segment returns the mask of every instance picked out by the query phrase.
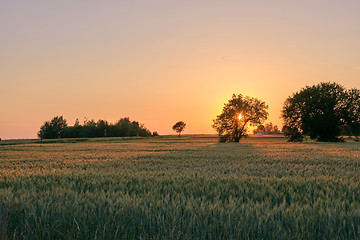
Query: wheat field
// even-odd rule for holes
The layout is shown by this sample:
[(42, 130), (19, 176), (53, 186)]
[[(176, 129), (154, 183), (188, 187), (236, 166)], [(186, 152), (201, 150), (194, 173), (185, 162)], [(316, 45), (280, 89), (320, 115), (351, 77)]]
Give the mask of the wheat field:
[(355, 142), (335, 143), (288, 143), (283, 137), (248, 137), (239, 143), (218, 143), (216, 138), (207, 136), (191, 136), (175, 137), (164, 137), (129, 139), (102, 139), (79, 141), (50, 141), (42, 144), (35, 142), (23, 142), (0, 145), (0, 239), (7, 239), (354, 239), (360, 237), (360, 144)]

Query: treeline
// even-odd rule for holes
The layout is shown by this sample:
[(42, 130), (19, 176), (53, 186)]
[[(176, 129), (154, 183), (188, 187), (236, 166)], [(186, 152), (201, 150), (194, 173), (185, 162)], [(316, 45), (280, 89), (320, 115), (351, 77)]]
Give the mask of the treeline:
[(280, 134), (282, 133), (279, 129), (277, 125), (273, 125), (272, 121), (263, 125), (262, 124), (257, 127), (257, 128), (253, 130), (253, 134)]
[(128, 117), (122, 118), (113, 124), (101, 119), (97, 121), (85, 119), (84, 124), (83, 122), (82, 126), (77, 118), (73, 126), (68, 126), (66, 119), (63, 118), (63, 116), (55, 116), (51, 121), (47, 121), (40, 127), (40, 131), (38, 133), (39, 138), (44, 139), (69, 138), (85, 138), (108, 137), (121, 137), (142, 136), (140, 137), (158, 136), (157, 132), (152, 132), (143, 125), (136, 121), (131, 121)]

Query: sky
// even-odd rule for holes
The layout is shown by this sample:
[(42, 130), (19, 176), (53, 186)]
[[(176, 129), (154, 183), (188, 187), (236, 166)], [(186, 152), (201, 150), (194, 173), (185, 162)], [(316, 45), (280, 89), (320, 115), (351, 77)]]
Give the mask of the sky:
[(234, 93), (258, 98), (269, 105), (269, 121), (281, 126), (280, 114), (283, 103), (288, 96), (304, 87), (323, 82), (336, 82), (348, 88), (360, 88), (360, 0), (310, 0), (294, 1), (282, 0), (270, 1), (210, 0), (174, 1), (170, 0), (86, 1), (5, 0), (0, 2), (0, 139), (36, 138), (36, 134), (42, 123), (62, 114), (71, 126), (76, 119), (103, 119), (113, 123), (124, 116), (144, 124), (147, 128), (160, 134), (175, 134), (171, 128), (178, 120), (186, 122), (185, 134), (199, 134), (216, 133), (210, 125)]

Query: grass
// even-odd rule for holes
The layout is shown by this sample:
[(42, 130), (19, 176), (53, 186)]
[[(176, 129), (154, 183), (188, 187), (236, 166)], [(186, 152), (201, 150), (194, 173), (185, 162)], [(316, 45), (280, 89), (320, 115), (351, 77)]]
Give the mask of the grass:
[(181, 137), (164, 137), (137, 139), (116, 139), (85, 141), (0, 145), (0, 238), (7, 239), (351, 239), (360, 238), (360, 144), (355, 142), (337, 143), (288, 143), (282, 137), (256, 137), (244, 139), (239, 143), (218, 144), (216, 138), (187, 136)]

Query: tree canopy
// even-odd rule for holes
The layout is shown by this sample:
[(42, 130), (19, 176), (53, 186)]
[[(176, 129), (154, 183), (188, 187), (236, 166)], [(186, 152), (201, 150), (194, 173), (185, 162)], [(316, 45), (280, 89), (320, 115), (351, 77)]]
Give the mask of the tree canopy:
[(282, 118), (284, 122), (284, 126), (283, 130), (285, 135), (289, 138), (289, 141), (302, 141), (307, 134), (311, 139), (319, 141), (340, 141), (339, 137), (342, 131), (346, 131), (350, 135), (354, 135), (357, 140), (360, 132), (360, 92), (356, 89), (347, 90), (342, 86), (336, 83), (326, 82), (311, 86), (307, 86), (286, 99), (283, 106), (282, 113)]
[(242, 137), (246, 135), (248, 130), (248, 126), (256, 126), (263, 123), (267, 119), (268, 115), (267, 111), (268, 107), (264, 102), (256, 98), (253, 98), (248, 96), (244, 96), (240, 94), (237, 95), (233, 94), (231, 99), (226, 103), (224, 105), (223, 112), (212, 121), (214, 122), (212, 126), (218, 133), (219, 139), (222, 142), (230, 141), (239, 142)]
[(180, 122), (175, 123), (172, 128), (173, 130), (179, 134), (179, 138), (180, 137), (180, 133), (185, 129), (186, 125), (186, 123), (182, 121), (178, 121)]

